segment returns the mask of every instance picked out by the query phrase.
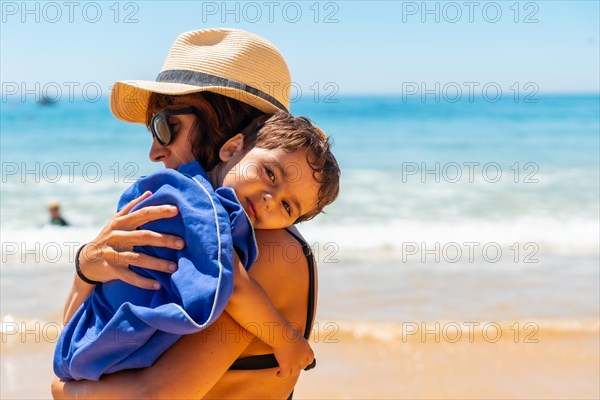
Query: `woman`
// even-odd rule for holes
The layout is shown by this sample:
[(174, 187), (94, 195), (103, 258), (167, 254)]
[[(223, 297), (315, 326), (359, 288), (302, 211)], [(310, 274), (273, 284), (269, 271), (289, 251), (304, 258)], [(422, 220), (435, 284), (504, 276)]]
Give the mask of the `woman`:
[[(206, 30), (183, 33), (174, 44), (156, 82), (118, 82), (111, 93), (111, 109), (117, 117), (126, 121), (146, 123), (149, 117), (166, 106), (151, 102), (156, 109), (147, 109), (151, 96), (155, 93), (174, 95), (202, 92), (205, 97), (220, 99), (225, 96), (230, 100), (213, 102), (214, 112), (210, 118), (217, 118), (222, 131), (232, 136), (258, 112), (272, 113), (280, 109), (288, 110), (290, 81), (286, 65), (280, 53), (267, 41), (250, 33), (234, 30)], [(98, 383), (85, 381), (64, 383), (55, 379), (52, 388), (54, 397), (105, 398), (131, 398), (150, 397), (185, 398), (262, 397), (285, 398), (290, 394), (298, 377), (277, 378), (271, 356), (253, 358), (249, 357), (271, 353), (269, 348), (235, 323), (227, 314), (223, 314), (208, 330), (181, 339), (150, 368), (125, 371), (103, 377)], [(92, 281), (104, 282), (114, 279), (121, 279), (134, 285), (151, 289), (157, 283), (135, 274), (127, 268), (129, 263), (166, 272), (170, 271), (170, 263), (131, 252), (133, 245), (148, 245), (180, 248), (183, 244), (176, 238), (154, 232), (136, 231), (137, 227), (152, 220), (171, 217), (178, 212), (170, 206), (146, 208), (128, 215), (128, 211), (143, 199), (145, 195), (133, 201), (112, 219), (93, 242), (80, 252), (78, 269), (65, 309), (65, 323), (93, 289)], [(311, 327), (315, 301), (315, 272), (311, 273), (312, 258), (288, 255), (309, 254), (308, 246), (303, 246), (293, 234), (285, 230), (255, 232), (261, 255), (251, 270), (251, 276), (258, 281), (284, 316), (308, 335)], [(149, 157), (173, 169), (181, 164), (179, 148), (190, 144), (182, 139), (182, 132), (199, 132), (205, 121), (196, 120), (194, 116), (182, 115), (169, 119), (175, 138), (168, 146), (160, 146), (155, 137)], [(214, 140), (216, 135), (204, 135), (209, 140)]]

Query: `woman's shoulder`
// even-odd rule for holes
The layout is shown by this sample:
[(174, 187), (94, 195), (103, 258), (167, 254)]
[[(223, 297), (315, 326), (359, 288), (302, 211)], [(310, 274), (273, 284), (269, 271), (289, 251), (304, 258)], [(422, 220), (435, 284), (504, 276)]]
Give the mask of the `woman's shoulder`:
[(260, 229), (256, 230), (257, 240), (262, 240), (270, 242), (276, 242), (286, 246), (297, 246), (302, 247), (302, 243), (298, 240), (300, 239), (304, 242), (304, 239), (297, 229), (294, 227), (283, 229)]
[(303, 244), (291, 233), (285, 229), (278, 229), (276, 230), (256, 230), (256, 238), (259, 249), (259, 257), (256, 264), (261, 264), (263, 268), (269, 269), (271, 274), (277, 276), (283, 275), (287, 276), (300, 274), (304, 276), (307, 271), (307, 260), (303, 250)]
[(282, 230), (257, 230), (256, 235), (259, 251), (259, 257), (250, 272), (251, 276), (261, 285), (268, 294), (274, 304), (288, 319), (299, 322), (304, 325), (306, 317), (306, 309), (308, 298), (309, 277), (308, 261), (303, 251), (302, 245), (289, 231)]

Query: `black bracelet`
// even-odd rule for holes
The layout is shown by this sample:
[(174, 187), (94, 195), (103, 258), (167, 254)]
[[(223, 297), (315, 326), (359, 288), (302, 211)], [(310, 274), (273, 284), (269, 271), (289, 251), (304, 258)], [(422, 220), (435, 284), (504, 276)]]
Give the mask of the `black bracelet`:
[(82, 281), (91, 285), (97, 285), (102, 283), (103, 282), (95, 281), (91, 280), (84, 276), (81, 270), (79, 260), (80, 253), (87, 244), (87, 243), (83, 245), (78, 249), (78, 250), (75, 257), (75, 266), (76, 272), (78, 276)]

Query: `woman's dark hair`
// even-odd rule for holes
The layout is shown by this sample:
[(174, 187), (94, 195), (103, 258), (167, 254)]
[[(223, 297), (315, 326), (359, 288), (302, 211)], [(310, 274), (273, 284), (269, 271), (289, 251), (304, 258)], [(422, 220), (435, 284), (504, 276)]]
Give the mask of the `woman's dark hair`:
[(219, 150), (227, 140), (239, 133), (255, 118), (266, 114), (251, 106), (231, 98), (210, 92), (201, 92), (182, 95), (167, 95), (152, 93), (149, 99), (146, 116), (146, 125), (150, 124), (152, 118), (156, 113), (166, 109), (178, 109), (192, 106), (197, 112), (196, 124), (194, 128), (195, 134), (190, 137), (192, 151), (195, 157), (207, 172), (213, 169), (219, 162)]

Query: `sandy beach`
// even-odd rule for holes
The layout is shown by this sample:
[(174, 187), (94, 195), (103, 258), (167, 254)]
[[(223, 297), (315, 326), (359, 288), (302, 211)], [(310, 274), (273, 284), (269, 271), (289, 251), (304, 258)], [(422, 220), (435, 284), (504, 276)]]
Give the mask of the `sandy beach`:
[[(510, 269), (506, 266), (494, 273), (467, 271), (432, 274), (423, 267), (416, 269), (378, 264), (379, 284), (370, 282), (375, 276), (374, 265), (343, 263), (321, 267), (319, 311), (311, 338), (317, 359), (317, 369), (302, 373), (294, 397), (302, 399), (374, 399), (452, 398), (493, 399), (592, 399), (600, 397), (600, 326), (594, 298), (597, 271), (592, 258), (576, 259), (579, 268), (555, 268), (552, 275)], [(3, 265), (2, 289), (3, 321), (0, 351), (0, 399), (50, 398), (49, 384), (52, 378), (52, 356), (60, 325), (60, 310), (72, 273), (72, 266), (66, 265)], [(560, 293), (579, 293), (577, 304), (572, 297), (561, 297)], [(566, 258), (554, 260), (560, 265), (569, 265)], [(578, 281), (570, 278), (576, 273), (586, 278)], [(535, 319), (525, 314), (545, 315)], [(491, 305), (485, 302), (486, 298), (495, 299)], [(388, 279), (389, 289), (381, 284)], [(478, 302), (472, 301), (476, 292)]]
[(514, 337), (506, 336), (494, 343), (478, 340), (472, 343), (467, 340), (451, 343), (443, 341), (436, 343), (433, 337), (424, 343), (419, 340), (410, 340), (406, 343), (346, 337), (340, 339), (340, 343), (316, 343), (315, 350), (318, 355), (319, 367), (314, 373), (304, 373), (295, 392), (298, 398), (314, 399), (331, 398), (382, 398), (389, 399), (438, 398), (453, 399), (457, 398), (488, 399), (550, 399), (599, 398), (600, 383), (599, 337), (597, 333), (540, 335), (538, 343), (515, 343)]
[[(449, 331), (441, 332), (436, 343), (435, 334), (431, 333), (424, 338), (419, 334), (391, 340), (368, 335), (340, 331), (328, 337), (322, 335), (313, 343), (319, 366), (313, 371), (303, 373), (295, 391), (295, 399), (363, 399), (367, 398), (394, 399), (432, 398), (449, 399), (457, 398), (488, 399), (597, 399), (600, 395), (600, 344), (597, 328), (574, 331), (541, 330), (528, 339), (538, 341), (526, 342), (527, 332), (522, 330), (516, 342), (514, 333), (503, 328), (503, 335), (498, 341), (491, 331), (486, 340), (475, 330), (471, 341), (466, 331), (455, 344), (456, 334)], [(49, 383), (52, 378), (51, 359), (54, 345), (30, 334), (24, 344), (17, 338), (3, 339), (2, 349), (1, 394), (2, 399), (50, 398)]]

